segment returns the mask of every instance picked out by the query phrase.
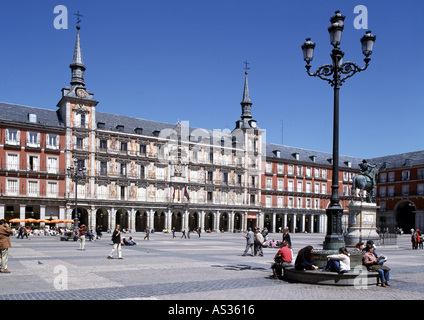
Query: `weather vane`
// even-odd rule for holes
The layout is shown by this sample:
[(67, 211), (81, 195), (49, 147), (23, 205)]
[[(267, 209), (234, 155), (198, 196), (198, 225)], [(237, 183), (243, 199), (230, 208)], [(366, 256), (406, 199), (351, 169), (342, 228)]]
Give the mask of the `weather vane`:
[(83, 15), (81, 15), (79, 11), (76, 13), (73, 14), (77, 16), (77, 24), (78, 26), (81, 21), (80, 17), (83, 17)]
[(244, 70), (245, 68), (245, 72), (247, 75), (247, 70), (250, 70), (250, 67), (248, 67), (248, 63), (249, 64), (247, 60), (243, 63), (245, 64)]

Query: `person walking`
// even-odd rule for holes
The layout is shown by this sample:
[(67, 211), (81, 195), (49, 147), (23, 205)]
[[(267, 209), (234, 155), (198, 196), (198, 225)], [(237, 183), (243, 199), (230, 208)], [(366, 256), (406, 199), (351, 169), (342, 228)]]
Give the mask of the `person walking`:
[(112, 235), (113, 248), (107, 258), (108, 259), (113, 259), (113, 255), (117, 250), (118, 258), (119, 259), (124, 259), (122, 258), (121, 245), (121, 236), (120, 225), (116, 225), (116, 227)]
[(85, 251), (85, 244), (87, 228), (84, 224), (81, 224), (79, 230), (79, 235), (80, 245), (79, 250), (81, 251)]
[(146, 229), (146, 234), (144, 238), (145, 241), (146, 239), (147, 237), (147, 240), (149, 240), (150, 230), (148, 225)]
[(172, 231), (173, 238), (176, 238), (175, 231), (175, 226), (174, 228), (173, 226)]
[(254, 247), (253, 249), (254, 242), (254, 238), (255, 236), (253, 232), (251, 227), (249, 227), (248, 231), (244, 237), (246, 238), (246, 247), (244, 253), (241, 255), (245, 257), (249, 249), (251, 250), (251, 256), (255, 255), (254, 254)]
[(258, 256), (263, 256), (263, 247), (262, 249), (263, 244), (265, 241), (263, 235), (257, 230), (255, 231), (254, 246), (254, 253), (255, 257), (258, 253), (260, 255)]
[(100, 225), (98, 225), (96, 229), (96, 239), (101, 239), (102, 235), (102, 226)]
[(0, 219), (0, 273), (10, 273), (11, 271), (7, 269), (8, 257), (8, 250), (11, 246), (10, 238), (9, 237), (14, 234), (12, 230), (9, 226), (6, 221), (2, 219), (1, 221)]
[(282, 242), (287, 241), (291, 248), (292, 246), (291, 239), (290, 237), (289, 230), (290, 229), (287, 228), (283, 229), (283, 233)]

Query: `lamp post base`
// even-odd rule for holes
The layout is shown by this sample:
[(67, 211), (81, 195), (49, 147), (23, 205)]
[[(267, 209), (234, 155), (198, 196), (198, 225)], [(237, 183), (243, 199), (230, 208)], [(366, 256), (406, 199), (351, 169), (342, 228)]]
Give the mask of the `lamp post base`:
[(326, 209), (327, 221), (327, 234), (323, 243), (323, 250), (337, 250), (337, 252), (340, 247), (344, 247), (345, 245), (342, 227), (342, 222), (343, 208), (339, 207), (330, 207)]

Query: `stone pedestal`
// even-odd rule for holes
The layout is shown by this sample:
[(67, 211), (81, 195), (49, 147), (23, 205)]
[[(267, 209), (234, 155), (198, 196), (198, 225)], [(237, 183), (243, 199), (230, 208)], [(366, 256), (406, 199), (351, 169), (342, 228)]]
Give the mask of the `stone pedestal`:
[(376, 215), (378, 207), (375, 203), (355, 202), (349, 204), (349, 221), (348, 232), (345, 236), (345, 242), (347, 247), (351, 247), (355, 246), (359, 242), (365, 242), (372, 239), (375, 243), (379, 241), (379, 236), (376, 231)]

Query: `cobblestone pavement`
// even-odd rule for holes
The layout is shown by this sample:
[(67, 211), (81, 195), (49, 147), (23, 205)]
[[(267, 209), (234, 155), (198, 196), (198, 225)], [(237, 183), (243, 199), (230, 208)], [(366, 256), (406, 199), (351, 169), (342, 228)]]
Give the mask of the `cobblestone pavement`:
[[(8, 274), (0, 274), (0, 300), (115, 300), (122, 299), (155, 300), (270, 300), (278, 299), (303, 300), (351, 300), (364, 299), (370, 296), (375, 300), (424, 300), (424, 294), (424, 250), (412, 250), (409, 235), (399, 236), (397, 248), (378, 248), (377, 252), (389, 257), (387, 264), (391, 269), (391, 287), (384, 288), (375, 286), (359, 289), (354, 287), (324, 286), (290, 283), (280, 280), (270, 279), (271, 272), (270, 268), (276, 249), (266, 247), (264, 257), (241, 256), (245, 246), (244, 234), (214, 233), (210, 234), (202, 233), (200, 238), (195, 234), (191, 234), (191, 239), (182, 239), (179, 232), (174, 240), (171, 234), (155, 233), (150, 235), (150, 240), (143, 240), (145, 233), (131, 233), (137, 245), (132, 247), (126, 246), (122, 248), (124, 260), (106, 260), (112, 247), (109, 234), (105, 233), (102, 239), (94, 242), (86, 241), (86, 251), (78, 251), (79, 243), (70, 241), (60, 241), (60, 236), (33, 236), (30, 240), (11, 237), (12, 246), (9, 250), (9, 260), (8, 267), (12, 272)], [(321, 248), (325, 234), (291, 234), (295, 254), (304, 246), (311, 244), (317, 249)], [(270, 238), (281, 239), (281, 234), (271, 234)]]

